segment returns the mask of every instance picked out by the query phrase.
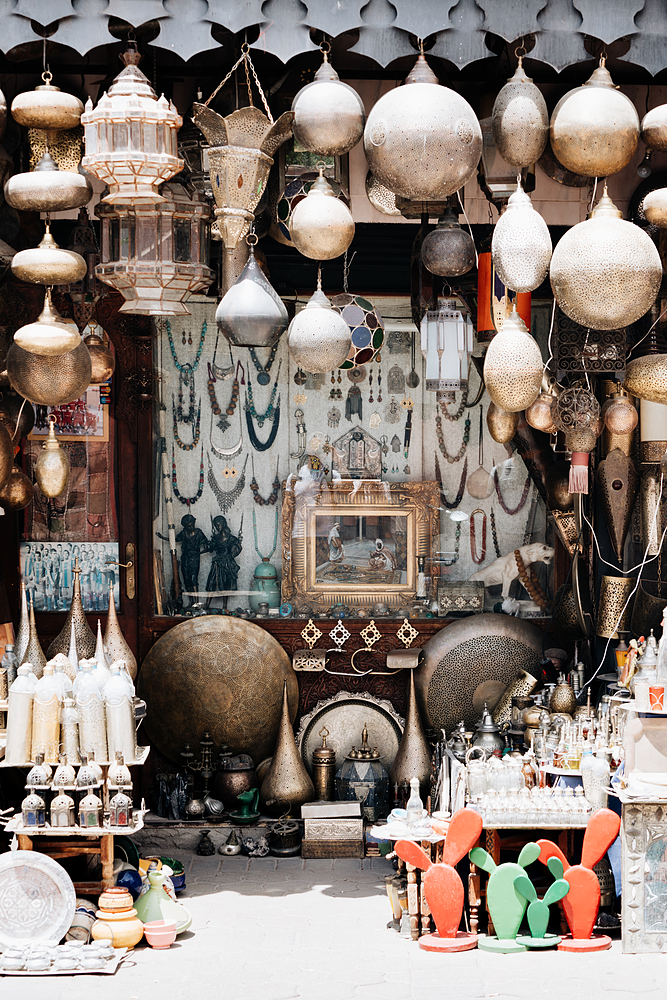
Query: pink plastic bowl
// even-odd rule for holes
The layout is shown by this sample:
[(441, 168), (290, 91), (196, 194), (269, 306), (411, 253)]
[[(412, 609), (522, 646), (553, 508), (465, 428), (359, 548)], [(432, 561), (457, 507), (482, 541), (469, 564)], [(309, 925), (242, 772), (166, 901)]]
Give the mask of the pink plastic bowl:
[(174, 943), (176, 936), (176, 921), (157, 920), (149, 922), (144, 925), (144, 933), (147, 941), (155, 950), (167, 949)]

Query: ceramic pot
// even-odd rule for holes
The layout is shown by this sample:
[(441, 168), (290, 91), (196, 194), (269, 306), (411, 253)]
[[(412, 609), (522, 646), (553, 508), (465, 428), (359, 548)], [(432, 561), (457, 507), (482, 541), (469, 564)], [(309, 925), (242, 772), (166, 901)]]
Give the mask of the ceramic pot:
[(188, 929), (192, 922), (192, 916), (186, 908), (170, 899), (164, 888), (165, 875), (159, 871), (150, 871), (147, 876), (150, 883), (149, 891), (143, 894), (136, 902), (136, 912), (144, 923), (160, 920), (175, 921), (177, 926), (177, 935)]
[(248, 755), (243, 754), (225, 761), (225, 767), (216, 774), (213, 783), (213, 789), (216, 796), (222, 800), (227, 807), (238, 808), (237, 798), (239, 794), (258, 787), (258, 781), (252, 760)]
[(144, 930), (142, 921), (138, 918), (136, 909), (132, 908), (117, 911), (97, 910), (97, 919), (92, 928), (91, 936), (95, 940), (108, 940), (114, 948), (133, 948), (143, 937)]
[(176, 937), (177, 931), (176, 921), (160, 920), (147, 922), (144, 926), (144, 931), (146, 939), (152, 948), (156, 950), (161, 950), (168, 949), (174, 942)]
[(105, 889), (99, 896), (99, 910), (118, 912), (132, 909), (133, 901), (132, 896), (128, 888), (120, 886)]

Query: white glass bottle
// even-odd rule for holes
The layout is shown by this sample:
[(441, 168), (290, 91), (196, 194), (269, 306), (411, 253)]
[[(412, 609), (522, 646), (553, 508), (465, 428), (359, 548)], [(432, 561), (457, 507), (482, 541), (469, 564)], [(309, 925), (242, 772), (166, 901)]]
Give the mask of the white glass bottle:
[(81, 670), (74, 683), (74, 691), (76, 707), (79, 713), (79, 740), (81, 753), (88, 755), (93, 754), (98, 762), (105, 762), (108, 758), (105, 714), (103, 698), (91, 669), (93, 661), (89, 660), (80, 661)]
[(423, 804), (419, 792), (419, 778), (413, 777), (410, 782), (411, 793), (406, 806), (406, 819), (408, 827), (412, 829), (421, 825), (423, 818)]
[(602, 808), (606, 808), (608, 799), (607, 790), (610, 779), (610, 767), (607, 761), (605, 749), (597, 749), (594, 756), (586, 755), (586, 768), (582, 757), (582, 781), (586, 798), (590, 805), (593, 813)]
[(67, 696), (64, 700), (61, 715), (61, 744), (68, 764), (79, 764), (81, 760), (79, 750), (79, 713), (77, 709), (73, 698)]
[(32, 759), (32, 728), (33, 704), (36, 681), (35, 675), (27, 665), (19, 666), (16, 679), (9, 690), (7, 732), (5, 758), (6, 763), (12, 765), (23, 765)]
[(118, 662), (111, 665), (110, 677), (104, 688), (103, 694), (106, 714), (107, 740), (110, 754), (122, 752), (124, 759), (130, 762), (136, 760), (136, 730), (134, 716), (134, 705), (125, 678), (121, 675)]
[(73, 688), (72, 681), (66, 672), (69, 667), (69, 660), (64, 654), (60, 653), (50, 661), (54, 671), (54, 675), (59, 684), (61, 692), (61, 699), (63, 702), (66, 697), (72, 697), (73, 693)]
[(46, 762), (57, 763), (58, 759), (60, 739), (60, 718), (62, 706), (61, 685), (55, 676), (52, 664), (48, 663), (44, 667), (43, 675), (37, 682), (34, 693), (32, 727), (32, 754), (42, 753)]

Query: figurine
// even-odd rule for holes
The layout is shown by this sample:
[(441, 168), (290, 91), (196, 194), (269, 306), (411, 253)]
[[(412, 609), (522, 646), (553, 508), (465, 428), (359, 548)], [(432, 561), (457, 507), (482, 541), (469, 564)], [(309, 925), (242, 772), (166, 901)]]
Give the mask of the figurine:
[[(182, 530), (176, 536), (176, 542), (181, 544), (180, 572), (183, 582), (183, 588), (186, 593), (196, 594), (199, 588), (200, 554), (208, 550), (209, 544), (202, 530), (196, 527), (196, 518), (191, 514), (186, 514), (181, 519)], [(159, 532), (157, 536), (166, 541), (170, 540)], [(190, 605), (194, 603), (194, 599), (191, 597)]]
[[(502, 597), (508, 597), (511, 583), (519, 577), (519, 570), (515, 556), (513, 551), (507, 555), (497, 559), (488, 566), (478, 571), (469, 577), (469, 581), (483, 581), (486, 587), (502, 584)], [(554, 555), (554, 549), (542, 543), (534, 543), (518, 548), (525, 568), (536, 562), (542, 562), (548, 565), (552, 562)]]
[[(206, 591), (232, 591), (237, 589), (237, 579), (239, 571), (239, 567), (235, 560), (242, 550), (242, 533), (240, 529), (238, 537), (232, 535), (224, 516), (219, 515), (212, 519), (213, 534), (208, 545), (208, 550), (213, 553), (211, 566), (206, 586)], [(223, 597), (223, 608), (227, 608), (228, 597)], [(212, 597), (208, 596), (205, 607), (209, 607)]]

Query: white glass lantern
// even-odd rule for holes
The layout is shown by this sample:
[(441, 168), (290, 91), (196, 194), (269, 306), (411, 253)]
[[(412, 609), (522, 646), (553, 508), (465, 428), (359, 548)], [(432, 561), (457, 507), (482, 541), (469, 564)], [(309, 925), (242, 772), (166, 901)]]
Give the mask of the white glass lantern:
[(126, 313), (149, 315), (190, 315), (183, 301), (189, 294), (207, 288), (213, 279), (213, 273), (206, 263), (208, 254), (210, 208), (204, 196), (194, 190), (191, 196), (181, 184), (173, 183), (162, 187), (162, 202), (158, 204), (147, 203), (99, 204), (95, 209), (102, 222), (102, 262), (94, 269), (98, 278), (120, 291), (126, 300), (120, 311)]
[(81, 164), (88, 172), (108, 184), (109, 192), (102, 200), (108, 203), (158, 203), (163, 201), (157, 187), (183, 169), (183, 161), (178, 158), (177, 130), (183, 123), (173, 104), (163, 96), (158, 99), (148, 79), (137, 67), (141, 58), (134, 42), (129, 42), (127, 51), (120, 56), (125, 66), (94, 109), (89, 98), (82, 119), (86, 152)]
[(421, 351), (426, 363), (425, 390), (437, 392), (438, 401), (453, 401), (455, 392), (467, 388), (469, 359), (474, 347), (472, 319), (457, 308), (455, 299), (441, 299), (438, 310), (426, 312), (421, 322)]

